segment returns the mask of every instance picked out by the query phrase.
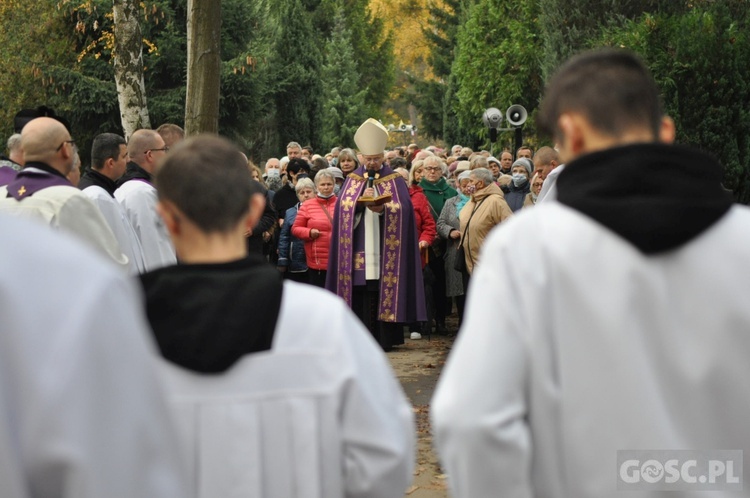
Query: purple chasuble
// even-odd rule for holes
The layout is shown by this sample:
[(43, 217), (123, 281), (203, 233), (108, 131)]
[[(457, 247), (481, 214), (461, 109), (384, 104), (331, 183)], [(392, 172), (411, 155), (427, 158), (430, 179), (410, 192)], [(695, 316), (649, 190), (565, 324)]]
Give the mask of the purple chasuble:
[[(378, 321), (408, 323), (426, 320), (424, 289), (414, 213), (407, 186), (402, 177), (384, 164), (374, 185), (380, 195), (389, 194), (393, 197), (380, 218), (381, 240), (381, 254), (379, 287), (380, 293)], [(365, 168), (361, 166), (347, 177), (341, 189), (335, 212), (329, 259), (326, 288), (340, 296), (351, 306), (353, 287), (365, 285), (365, 222), (363, 216), (356, 227), (357, 201), (366, 188)]]
[(60, 174), (53, 174), (28, 165), (22, 171), (18, 172), (14, 180), (7, 185), (8, 197), (12, 197), (19, 201), (34, 194), (39, 191), (52, 186), (68, 186), (72, 187), (72, 184), (64, 177)]
[(7, 185), (14, 180), (18, 172), (12, 168), (8, 166), (2, 166), (0, 169), (0, 186), (3, 186)]

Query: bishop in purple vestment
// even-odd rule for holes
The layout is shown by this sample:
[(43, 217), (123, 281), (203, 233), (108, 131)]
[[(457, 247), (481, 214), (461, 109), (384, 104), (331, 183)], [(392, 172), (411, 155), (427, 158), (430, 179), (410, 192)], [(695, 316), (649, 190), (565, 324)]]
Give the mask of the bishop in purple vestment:
[[(387, 130), (375, 120), (368, 120), (360, 128), (354, 138), (365, 159), (364, 164), (348, 176), (341, 189), (334, 219), (326, 287), (343, 298), (351, 307), (386, 351), (394, 345), (403, 343), (403, 324), (426, 320), (424, 290), (414, 213), (407, 186), (402, 177), (384, 164), (384, 148), (387, 141)], [(390, 194), (390, 201), (382, 205), (365, 207), (357, 202), (359, 198), (375, 197)]]

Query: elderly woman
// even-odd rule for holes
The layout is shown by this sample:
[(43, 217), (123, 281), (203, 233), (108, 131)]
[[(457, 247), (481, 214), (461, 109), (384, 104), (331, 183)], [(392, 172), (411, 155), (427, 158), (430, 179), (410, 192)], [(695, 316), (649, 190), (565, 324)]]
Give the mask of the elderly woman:
[(518, 159), (513, 163), (511, 171), (512, 180), (505, 195), (505, 199), (509, 206), (513, 212), (520, 210), (523, 206), (526, 195), (530, 192), (530, 180), (533, 168), (532, 161), (524, 157)]
[(504, 198), (501, 189), (494, 183), (492, 174), (487, 168), (480, 168), (470, 171), (470, 179), (466, 191), (472, 196), (459, 215), (462, 246), (464, 250), (467, 273), (470, 275), (477, 264), (480, 251), (486, 237), (492, 228), (511, 216), (512, 212)]
[(360, 164), (358, 160), (357, 155), (351, 148), (347, 148), (342, 150), (341, 150), (338, 156), (338, 160), (337, 165), (342, 172), (345, 178), (347, 176), (358, 168)]
[(455, 299), (460, 328), (463, 318), (465, 299), (465, 289), (463, 283), (463, 275), (454, 268), (461, 236), (459, 215), (470, 199), (466, 191), (470, 181), (470, 173), (467, 169), (459, 174), (457, 181), (458, 195), (446, 201), (437, 222), (437, 230), (440, 237), (447, 241), (446, 251), (443, 257), (446, 279), (446, 297)]
[(543, 179), (537, 174), (535, 174), (532, 179), (531, 184), (531, 191), (525, 198), (523, 206), (525, 208), (530, 207), (535, 205), (539, 194), (543, 185)]
[(315, 185), (317, 189), (317, 196), (301, 204), (291, 230), (292, 235), (303, 241), (305, 245), (305, 252), (308, 271), (309, 283), (319, 287), (325, 287), (329, 255), (330, 240), (333, 227), (333, 217), (337, 198), (334, 193), (335, 181), (334, 174), (326, 169), (322, 169), (315, 175)]
[[(457, 195), (456, 190), (449, 185), (445, 178), (447, 167), (441, 158), (433, 155), (424, 159), (424, 177), (418, 182), (429, 202), (431, 214), (436, 222), (447, 200)], [(432, 287), (432, 303), (434, 311), (436, 333), (446, 333), (445, 318), (451, 311), (448, 306), (449, 302), (446, 297), (446, 277), (444, 267), (443, 254), (445, 253), (446, 243), (445, 239), (438, 239), (429, 250), (429, 265), (434, 276), (434, 283)]]
[(309, 282), (307, 261), (303, 242), (292, 234), (291, 231), (302, 203), (315, 197), (315, 187), (313, 181), (308, 178), (300, 178), (295, 187), (299, 202), (295, 205), (286, 210), (284, 221), (281, 228), (278, 247), (279, 256), (277, 264), (277, 268), (284, 274), (285, 278), (299, 282), (305, 283)]

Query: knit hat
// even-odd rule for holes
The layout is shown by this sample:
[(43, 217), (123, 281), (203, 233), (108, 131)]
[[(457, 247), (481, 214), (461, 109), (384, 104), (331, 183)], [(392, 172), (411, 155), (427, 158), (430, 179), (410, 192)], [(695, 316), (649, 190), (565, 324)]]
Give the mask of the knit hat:
[(523, 166), (527, 171), (529, 179), (530, 177), (531, 179), (533, 168), (533, 163), (527, 158), (523, 158), (523, 157), (518, 159), (512, 164), (512, 168), (513, 168), (517, 166)]

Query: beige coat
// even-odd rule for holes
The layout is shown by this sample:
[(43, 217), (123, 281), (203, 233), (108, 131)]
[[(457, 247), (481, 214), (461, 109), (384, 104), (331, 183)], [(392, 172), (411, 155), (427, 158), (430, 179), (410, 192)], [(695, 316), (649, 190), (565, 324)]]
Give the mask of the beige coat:
[[(488, 233), (492, 228), (512, 215), (512, 211), (505, 200), (501, 190), (497, 185), (493, 183), (473, 195), (471, 200), (463, 207), (459, 216), (462, 238), (468, 225), (468, 231), (464, 237), (463, 244), (468, 272), (472, 273), (474, 267), (477, 263), (480, 250)], [(476, 207), (476, 212), (471, 216)]]

